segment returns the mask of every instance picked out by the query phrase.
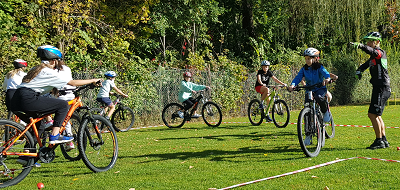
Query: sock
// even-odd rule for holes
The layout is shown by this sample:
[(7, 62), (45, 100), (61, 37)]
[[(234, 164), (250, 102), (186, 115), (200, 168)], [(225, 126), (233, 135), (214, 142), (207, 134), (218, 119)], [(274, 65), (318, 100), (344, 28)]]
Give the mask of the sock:
[(376, 138), (376, 140), (381, 141), (383, 139), (381, 138)]

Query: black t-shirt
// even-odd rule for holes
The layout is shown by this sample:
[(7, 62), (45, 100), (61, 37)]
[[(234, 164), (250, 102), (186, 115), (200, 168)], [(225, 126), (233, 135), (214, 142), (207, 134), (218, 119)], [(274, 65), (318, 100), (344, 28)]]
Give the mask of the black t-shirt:
[[(258, 70), (257, 77), (258, 79), (258, 75), (261, 75), (261, 82), (264, 84), (269, 85), (269, 81), (270, 79), (273, 75), (271, 71), (269, 69), (266, 73), (262, 70)], [(263, 85), (259, 83), (257, 79), (256, 78), (256, 82), (255, 87), (260, 86), (261, 86)]]

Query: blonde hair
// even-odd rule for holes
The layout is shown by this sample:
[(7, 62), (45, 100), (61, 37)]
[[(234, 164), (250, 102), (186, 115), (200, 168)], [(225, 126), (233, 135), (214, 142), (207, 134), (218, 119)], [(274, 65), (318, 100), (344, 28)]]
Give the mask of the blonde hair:
[(19, 69), (15, 69), (10, 71), (6, 74), (7, 79), (9, 79), (13, 77), (15, 77), (13, 76), (19, 72), (19, 71), (23, 71), (23, 68), (17, 68)]

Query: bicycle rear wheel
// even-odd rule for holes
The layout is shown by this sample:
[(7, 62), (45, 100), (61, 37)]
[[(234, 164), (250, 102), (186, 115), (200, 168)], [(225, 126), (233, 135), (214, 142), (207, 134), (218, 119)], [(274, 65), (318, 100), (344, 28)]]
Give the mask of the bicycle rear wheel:
[(73, 113), (69, 121), (70, 125), (71, 123), (71, 128), (74, 139), (72, 142), (73, 143), (75, 148), (73, 149), (69, 149), (72, 147), (70, 147), (65, 143), (64, 143), (60, 145), (61, 151), (64, 157), (69, 160), (72, 161), (76, 161), (81, 159), (81, 156), (78, 149), (76, 148), (78, 144), (78, 138), (77, 136), (79, 129), (81, 121), (79, 120), (81, 120), (79, 115), (75, 113)]
[(257, 126), (261, 124), (263, 120), (263, 110), (259, 108), (261, 103), (260, 100), (256, 99), (254, 99), (249, 103), (248, 110), (248, 116), (249, 120), (252, 125)]
[(162, 119), (165, 125), (170, 128), (179, 128), (183, 126), (185, 121), (184, 116), (184, 107), (181, 105), (177, 103), (171, 103), (164, 107), (164, 108), (162, 112)]
[(115, 165), (118, 155), (118, 145), (116, 133), (112, 126), (111, 122), (102, 116), (97, 115), (93, 115), (93, 118), (87, 117), (83, 118), (82, 123), (79, 129), (78, 136), (78, 148), (81, 155), (83, 161), (88, 168), (94, 172), (102, 172), (106, 171), (110, 169)]
[(286, 102), (283, 100), (279, 99), (274, 102), (272, 110), (272, 119), (276, 127), (280, 128), (284, 128), (288, 125), (290, 117), (290, 112)]
[(322, 146), (322, 142), (321, 141), (323, 137), (321, 131), (322, 133), (322, 131), (319, 125), (315, 125), (314, 122), (314, 114), (313, 114), (311, 109), (309, 108), (304, 108), (300, 113), (298, 119), (297, 129), (298, 133), (298, 137), (300, 145), (303, 151), (307, 157), (314, 157), (318, 155), (320, 151)]
[[(35, 162), (35, 157), (25, 157), (25, 163), (23, 165), (16, 161), (20, 158), (18, 155), (4, 155), (0, 152), (0, 188), (6, 187), (10, 186), (15, 185), (24, 179), (28, 175), (32, 168)], [(8, 120), (0, 120), (0, 136), (1, 134), (0, 149), (3, 150), (7, 146), (8, 146), (10, 142), (14, 141), (17, 137), (25, 128), (19, 124), (15, 122)], [(26, 132), (21, 138), (16, 141), (12, 147), (5, 152), (12, 153), (17, 153), (36, 152), (35, 143), (30, 133)], [(7, 132), (12, 132), (8, 135)]]
[(328, 122), (323, 124), (325, 125), (325, 132), (326, 138), (334, 138), (335, 134), (335, 126), (334, 121), (332, 116), (332, 114), (330, 118), (332, 119)]
[(220, 108), (216, 103), (212, 102), (209, 101), (204, 104), (202, 108), (202, 116), (205, 123), (209, 126), (213, 127), (217, 127), (221, 124), (222, 120), (222, 113)]
[(111, 120), (115, 130), (119, 132), (122, 132), (129, 131), (132, 127), (134, 123), (135, 118), (134, 113), (132, 109), (126, 106), (122, 106), (124, 107), (119, 107), (113, 114)]

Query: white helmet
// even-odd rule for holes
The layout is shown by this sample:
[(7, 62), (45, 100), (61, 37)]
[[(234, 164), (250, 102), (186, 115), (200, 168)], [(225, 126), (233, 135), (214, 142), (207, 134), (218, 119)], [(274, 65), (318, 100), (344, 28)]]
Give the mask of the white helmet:
[(266, 60), (264, 60), (261, 62), (261, 66), (270, 66), (270, 62)]
[(316, 50), (318, 49), (312, 48), (308, 48), (304, 51), (303, 56), (318, 57), (319, 57), (320, 51)]
[(116, 77), (117, 76), (116, 72), (112, 71), (107, 71), (104, 75), (104, 76), (109, 77)]

